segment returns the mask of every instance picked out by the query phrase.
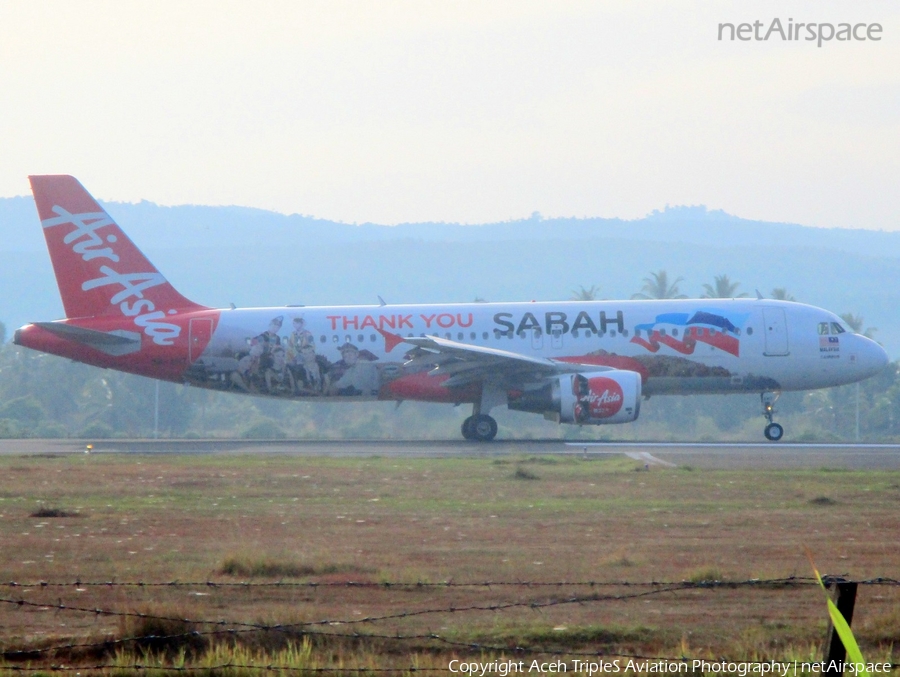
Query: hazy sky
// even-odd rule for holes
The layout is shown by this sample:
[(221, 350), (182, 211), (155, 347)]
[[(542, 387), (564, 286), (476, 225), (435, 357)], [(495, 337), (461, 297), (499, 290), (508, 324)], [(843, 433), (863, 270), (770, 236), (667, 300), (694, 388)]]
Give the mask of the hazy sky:
[[(0, 197), (27, 194), (29, 173), (73, 173), (100, 199), (181, 204), (237, 204), (348, 221), (391, 223), (426, 220), (473, 222), (519, 218), (538, 210), (545, 216), (637, 217), (670, 204), (703, 204), (745, 217), (824, 226), (900, 229), (900, 2), (857, 2), (575, 1), (301, 2), (0, 0)], [(717, 41), (718, 23), (776, 19), (798, 22), (876, 22), (884, 26), (880, 42)]]

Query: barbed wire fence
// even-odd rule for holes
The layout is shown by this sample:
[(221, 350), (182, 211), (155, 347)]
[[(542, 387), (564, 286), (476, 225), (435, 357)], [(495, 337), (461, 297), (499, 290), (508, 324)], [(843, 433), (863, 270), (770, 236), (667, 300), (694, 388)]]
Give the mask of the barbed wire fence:
[[(267, 671), (297, 670), (296, 666), (231, 663), (199, 666), (108, 663), (87, 664), (74, 659), (71, 665), (49, 662), (61, 656), (107, 655), (118, 649), (172, 642), (225, 638), (233, 640), (255, 633), (277, 633), (292, 640), (340, 640), (388, 642), (400, 647), (412, 644), (455, 650), (467, 654), (486, 654), (520, 656), (550, 656), (562, 659), (625, 659), (679, 663), (691, 660), (688, 656), (663, 656), (601, 650), (574, 650), (522, 644), (463, 641), (441, 633), (362, 631), (355, 628), (411, 618), (423, 619), (430, 616), (529, 609), (537, 611), (559, 606), (611, 603), (693, 591), (732, 590), (781, 590), (819, 585), (813, 577), (790, 576), (777, 578), (736, 580), (628, 581), (533, 581), (529, 580), (443, 581), (196, 581), (120, 581), (116, 580), (8, 581), (0, 584), (9, 594), (0, 598), (0, 606), (43, 612), (79, 614), (118, 619), (183, 624), (186, 630), (157, 634), (141, 633), (123, 637), (108, 637), (94, 641), (72, 640), (48, 646), (1, 650), (2, 670), (18, 672), (52, 671), (155, 670), (183, 672), (236, 669)], [(262, 623), (231, 619), (197, 618), (64, 603), (60, 598), (56, 603), (27, 600), (21, 594), (29, 590), (85, 590), (89, 588), (130, 588), (144, 590), (171, 588), (203, 588), (208, 590), (297, 589), (341, 588), (353, 590), (416, 591), (435, 589), (531, 589), (554, 593), (574, 589), (588, 590), (577, 594), (556, 594), (548, 598), (530, 598), (488, 603), (437, 606), (355, 618), (327, 618), (287, 623)], [(349, 667), (345, 666), (304, 668), (305, 673), (325, 673), (434, 672), (446, 669), (410, 666), (405, 668)], [(823, 576), (825, 584), (850, 583), (862, 586), (900, 586), (900, 580), (889, 576), (850, 581), (846, 575)], [(716, 658), (723, 663), (769, 664), (773, 661), (751, 661)], [(783, 665), (797, 665), (799, 661), (774, 661)], [(20, 664), (37, 660), (38, 666)], [(625, 589), (611, 594), (606, 589)]]

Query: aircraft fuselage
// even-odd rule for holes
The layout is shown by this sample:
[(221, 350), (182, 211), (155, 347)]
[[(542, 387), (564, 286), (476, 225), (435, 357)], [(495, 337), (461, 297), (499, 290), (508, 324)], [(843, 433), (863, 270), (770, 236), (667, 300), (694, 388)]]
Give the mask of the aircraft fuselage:
[[(141, 337), (144, 349), (112, 355), (98, 347), (68, 340), (32, 324), (17, 332), (16, 343), (89, 363), (202, 387), (304, 399), (357, 397), (371, 399), (469, 402), (478, 396), (476, 392), (447, 390), (427, 377), (428, 371), (411, 371), (405, 366), (411, 346), (396, 339), (430, 336), (564, 362), (632, 370), (641, 374), (644, 395), (752, 392), (813, 389), (852, 383), (877, 373), (887, 360), (877, 343), (849, 331), (836, 332), (842, 321), (829, 311), (798, 303), (750, 299), (442, 304), (434, 305), (291, 307), (196, 311), (166, 317), (171, 328), (164, 343), (155, 342), (128, 316), (63, 321), (103, 332), (129, 332)], [(337, 386), (355, 351), (354, 369), (360, 372), (355, 385)], [(284, 383), (286, 372), (291, 372), (292, 388)]]

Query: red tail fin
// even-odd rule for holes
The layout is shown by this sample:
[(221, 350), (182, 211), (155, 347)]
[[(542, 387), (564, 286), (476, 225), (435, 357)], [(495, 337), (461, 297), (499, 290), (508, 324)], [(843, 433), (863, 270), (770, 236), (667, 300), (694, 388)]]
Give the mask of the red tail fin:
[(29, 176), (67, 318), (79, 318), (106, 315), (122, 315), (143, 320), (143, 325), (164, 320), (167, 315), (205, 309), (185, 298), (167, 281), (74, 177), (62, 175)]

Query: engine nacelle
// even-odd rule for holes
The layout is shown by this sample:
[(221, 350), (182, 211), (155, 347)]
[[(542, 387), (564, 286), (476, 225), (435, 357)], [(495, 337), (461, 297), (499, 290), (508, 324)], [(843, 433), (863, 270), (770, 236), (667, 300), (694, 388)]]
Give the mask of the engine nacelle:
[(509, 394), (509, 409), (540, 413), (561, 423), (588, 424), (594, 425), (631, 422), (638, 419), (642, 389), (641, 375), (636, 372), (625, 370), (611, 370), (605, 371), (562, 375), (544, 383)]

